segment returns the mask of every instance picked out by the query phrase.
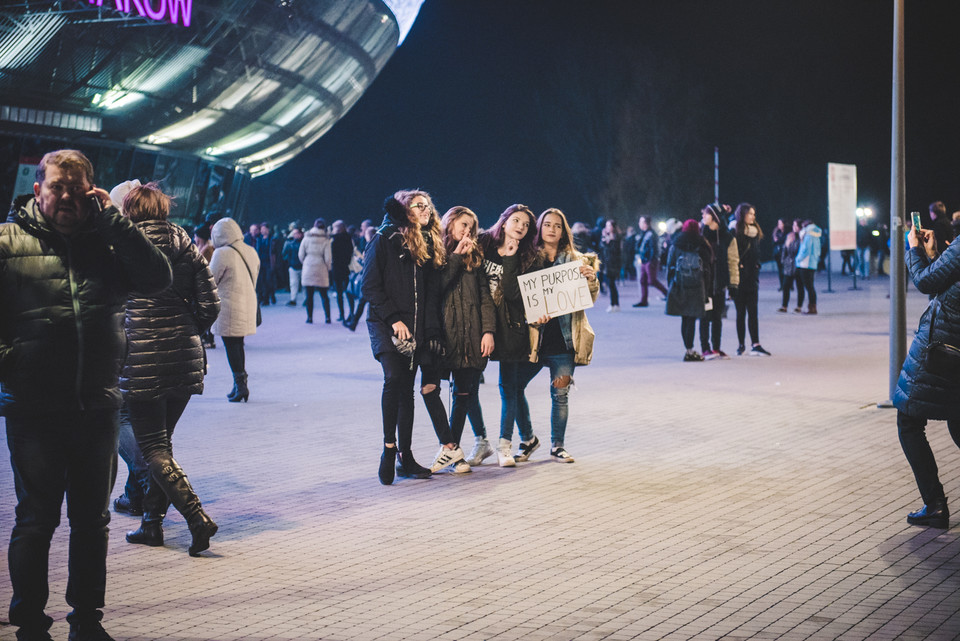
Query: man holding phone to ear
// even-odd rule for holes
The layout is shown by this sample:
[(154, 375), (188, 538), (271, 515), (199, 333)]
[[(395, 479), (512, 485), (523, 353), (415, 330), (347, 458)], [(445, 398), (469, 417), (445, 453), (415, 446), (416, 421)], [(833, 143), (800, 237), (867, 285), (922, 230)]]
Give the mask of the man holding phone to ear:
[(124, 306), (130, 291), (150, 293), (165, 289), (171, 282), (170, 264), (161, 252), (111, 204), (108, 193), (93, 184), (93, 164), (78, 150), (61, 150), (47, 153), (38, 164), (33, 194), (16, 198), (8, 223), (0, 225), (0, 414), (4, 415), (18, 503), (8, 556), (13, 593), (8, 620), (18, 627), (17, 640), (48, 640), (52, 619), (44, 613), (48, 594), (47, 565), (51, 537), (59, 523), (62, 500), (66, 494), (70, 528), (69, 573), (66, 600), (73, 609), (68, 617), (71, 641), (110, 641), (100, 622), (105, 592), (110, 493), (115, 479), (119, 406), (118, 373), (125, 355)]

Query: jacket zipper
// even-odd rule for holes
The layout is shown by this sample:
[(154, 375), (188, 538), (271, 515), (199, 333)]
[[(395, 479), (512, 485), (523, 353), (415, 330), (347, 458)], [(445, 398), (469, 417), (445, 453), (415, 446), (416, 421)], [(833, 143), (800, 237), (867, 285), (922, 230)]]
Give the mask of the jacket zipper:
[(73, 267), (72, 252), (72, 244), (67, 238), (66, 243), (67, 249), (68, 275), (72, 304), (74, 313), (78, 344), (77, 353), (77, 370), (75, 380), (77, 400), (81, 410), (85, 409), (82, 396), (83, 382), (84, 356), (84, 334), (82, 322), (78, 288)]

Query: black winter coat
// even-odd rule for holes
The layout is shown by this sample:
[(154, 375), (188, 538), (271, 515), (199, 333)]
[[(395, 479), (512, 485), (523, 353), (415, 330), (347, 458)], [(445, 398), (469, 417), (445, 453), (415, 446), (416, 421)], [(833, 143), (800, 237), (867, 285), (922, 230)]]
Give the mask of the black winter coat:
[(379, 360), (381, 353), (397, 351), (391, 340), (394, 334), (392, 324), (401, 320), (415, 337), (419, 353), (427, 338), (441, 338), (439, 311), (439, 280), (432, 268), (418, 266), (403, 244), (403, 237), (396, 221), (387, 213), (381, 226), (367, 247), (364, 256), (361, 291), (370, 306), (367, 316), (367, 324), (374, 356)]
[(495, 341), (496, 323), (496, 313), (487, 279), (482, 267), (467, 271), (464, 267), (463, 255), (451, 253), (448, 257), (448, 262), (441, 273), (442, 309), (442, 319), (446, 352), (445, 365), (450, 369), (472, 368), (483, 370), (487, 363), (487, 357), (482, 357), (480, 343), (484, 333), (493, 333)]
[(894, 407), (910, 416), (936, 420), (960, 420), (960, 370), (950, 379), (934, 375), (926, 370), (925, 362), (928, 346), (933, 342), (941, 342), (960, 348), (960, 242), (954, 242), (934, 261), (929, 261), (922, 247), (906, 251), (906, 263), (913, 282), (922, 293), (935, 296), (921, 317), (918, 329), (900, 373), (893, 400)]
[(125, 400), (145, 401), (158, 399), (169, 395), (186, 396), (202, 393), (206, 359), (200, 337), (216, 320), (221, 305), (213, 277), (208, 266), (184, 229), (167, 221), (143, 221), (136, 225), (170, 260), (174, 280), (170, 287), (151, 296), (136, 292), (132, 293), (127, 303), (125, 322), (127, 341), (127, 355), (120, 378), (120, 388)]
[(123, 327), (124, 307), (130, 291), (156, 292), (171, 284), (171, 269), (166, 257), (112, 206), (91, 217), (85, 227), (66, 237), (49, 227), (31, 196), (16, 199), (9, 223), (0, 225), (0, 414), (26, 416), (49, 412), (120, 408), (118, 377), (126, 350)]
[(759, 236), (751, 237), (745, 234), (737, 234), (736, 237), (740, 260), (739, 290), (754, 292), (759, 290), (760, 253), (759, 248), (760, 240)]
[(712, 289), (708, 285), (708, 294), (719, 292), (730, 285), (730, 269), (727, 259), (729, 247), (735, 236), (723, 225), (719, 225), (716, 231), (704, 226), (702, 230), (703, 236), (710, 246), (713, 252), (713, 268)]
[[(668, 285), (667, 301), (665, 311), (667, 315), (700, 318), (704, 316), (706, 299), (712, 295), (707, 284), (712, 283), (713, 273), (712, 265), (713, 257), (710, 245), (706, 239), (698, 233), (684, 233), (678, 234), (669, 252), (667, 263)], [(694, 286), (682, 286), (676, 274), (680, 254), (685, 251), (696, 252), (701, 260), (701, 281)]]
[(488, 277), (496, 313), (495, 347), (491, 360), (514, 362), (525, 362), (529, 360), (531, 348), (528, 328), (517, 275), (521, 274), (521, 257), (517, 254), (510, 256), (499, 256), (495, 240), (488, 234), (480, 234), (479, 241), (485, 255), (484, 270)]
[(331, 271), (333, 279), (341, 281), (346, 280), (349, 276), (349, 266), (353, 256), (354, 248), (353, 242), (350, 235), (346, 232), (341, 232), (331, 236), (331, 244), (332, 266)]

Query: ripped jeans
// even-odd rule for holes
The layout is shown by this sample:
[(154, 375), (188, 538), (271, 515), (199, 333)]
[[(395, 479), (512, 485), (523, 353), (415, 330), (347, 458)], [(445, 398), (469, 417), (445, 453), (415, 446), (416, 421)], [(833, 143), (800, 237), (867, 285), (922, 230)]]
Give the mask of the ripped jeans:
[[(500, 438), (512, 439), (514, 422), (518, 425), (521, 440), (529, 441), (534, 436), (525, 394), (526, 385), (546, 366), (550, 371), (551, 419), (551, 441), (554, 447), (563, 446), (568, 417), (568, 396), (575, 367), (573, 352), (548, 355), (541, 355), (538, 363), (523, 362), (519, 363), (501, 362), (500, 379), (500, 386), (502, 405)], [(561, 387), (554, 386), (553, 381), (565, 376), (571, 377), (568, 384)]]

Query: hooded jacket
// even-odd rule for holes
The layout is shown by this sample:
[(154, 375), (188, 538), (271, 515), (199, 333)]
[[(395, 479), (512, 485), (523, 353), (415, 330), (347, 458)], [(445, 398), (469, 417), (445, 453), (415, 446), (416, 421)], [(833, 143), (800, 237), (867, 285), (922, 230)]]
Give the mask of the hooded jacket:
[(954, 242), (936, 259), (930, 262), (921, 246), (906, 252), (906, 264), (913, 282), (922, 293), (935, 296), (921, 317), (919, 326), (899, 376), (893, 400), (894, 406), (908, 416), (937, 420), (960, 420), (960, 371), (956, 371), (950, 379), (928, 372), (926, 361), (928, 348), (934, 341), (960, 348), (960, 242)]
[(822, 230), (816, 225), (812, 223), (803, 228), (800, 233), (800, 246), (796, 255), (795, 264), (796, 268), (801, 268), (815, 270), (817, 269), (821, 251), (821, 244)]
[(257, 299), (255, 284), (260, 266), (260, 261), (255, 249), (243, 242), (243, 234), (238, 224), (232, 218), (223, 218), (213, 225), (211, 236), (215, 249), (210, 265), (210, 270), (214, 278), (220, 299), (220, 313), (210, 329), (213, 334), (228, 337), (240, 337), (256, 334)]
[(167, 221), (152, 220), (136, 223), (139, 230), (161, 250), (171, 263), (173, 274), (171, 286), (151, 296), (136, 291), (131, 294), (126, 306), (125, 329), (127, 340), (127, 353), (120, 379), (120, 388), (126, 400), (146, 401), (159, 399), (171, 393), (182, 396), (202, 393), (206, 361), (200, 337), (218, 317), (220, 302), (212, 272), (184, 229)]
[(331, 242), (327, 230), (314, 227), (306, 232), (300, 246), (298, 254), (302, 264), (301, 283), (304, 287), (321, 287), (325, 288), (330, 286), (330, 270), (332, 263), (332, 253)]
[[(704, 316), (706, 300), (711, 294), (707, 285), (713, 281), (713, 255), (709, 242), (697, 232), (680, 232), (670, 249), (667, 262), (668, 286), (667, 302), (665, 311), (667, 315), (700, 318)], [(682, 252), (693, 252), (698, 254), (701, 260), (701, 281), (693, 286), (682, 286), (677, 276), (678, 261)]]
[(0, 224), (0, 412), (9, 416), (33, 415), (48, 412), (119, 408), (122, 401), (117, 381), (126, 350), (123, 322), (125, 301), (131, 291), (157, 292), (171, 283), (171, 267), (162, 253), (113, 206), (91, 216), (84, 228), (66, 236), (49, 227), (32, 196), (22, 196), (15, 201), (7, 224)]
[(487, 279), (482, 265), (469, 271), (465, 270), (463, 254), (450, 253), (446, 264), (441, 273), (442, 315), (444, 342), (446, 350), (445, 365), (451, 369), (471, 368), (483, 370), (487, 363), (487, 357), (481, 356), (481, 340), (484, 333), (496, 333), (496, 313)]

